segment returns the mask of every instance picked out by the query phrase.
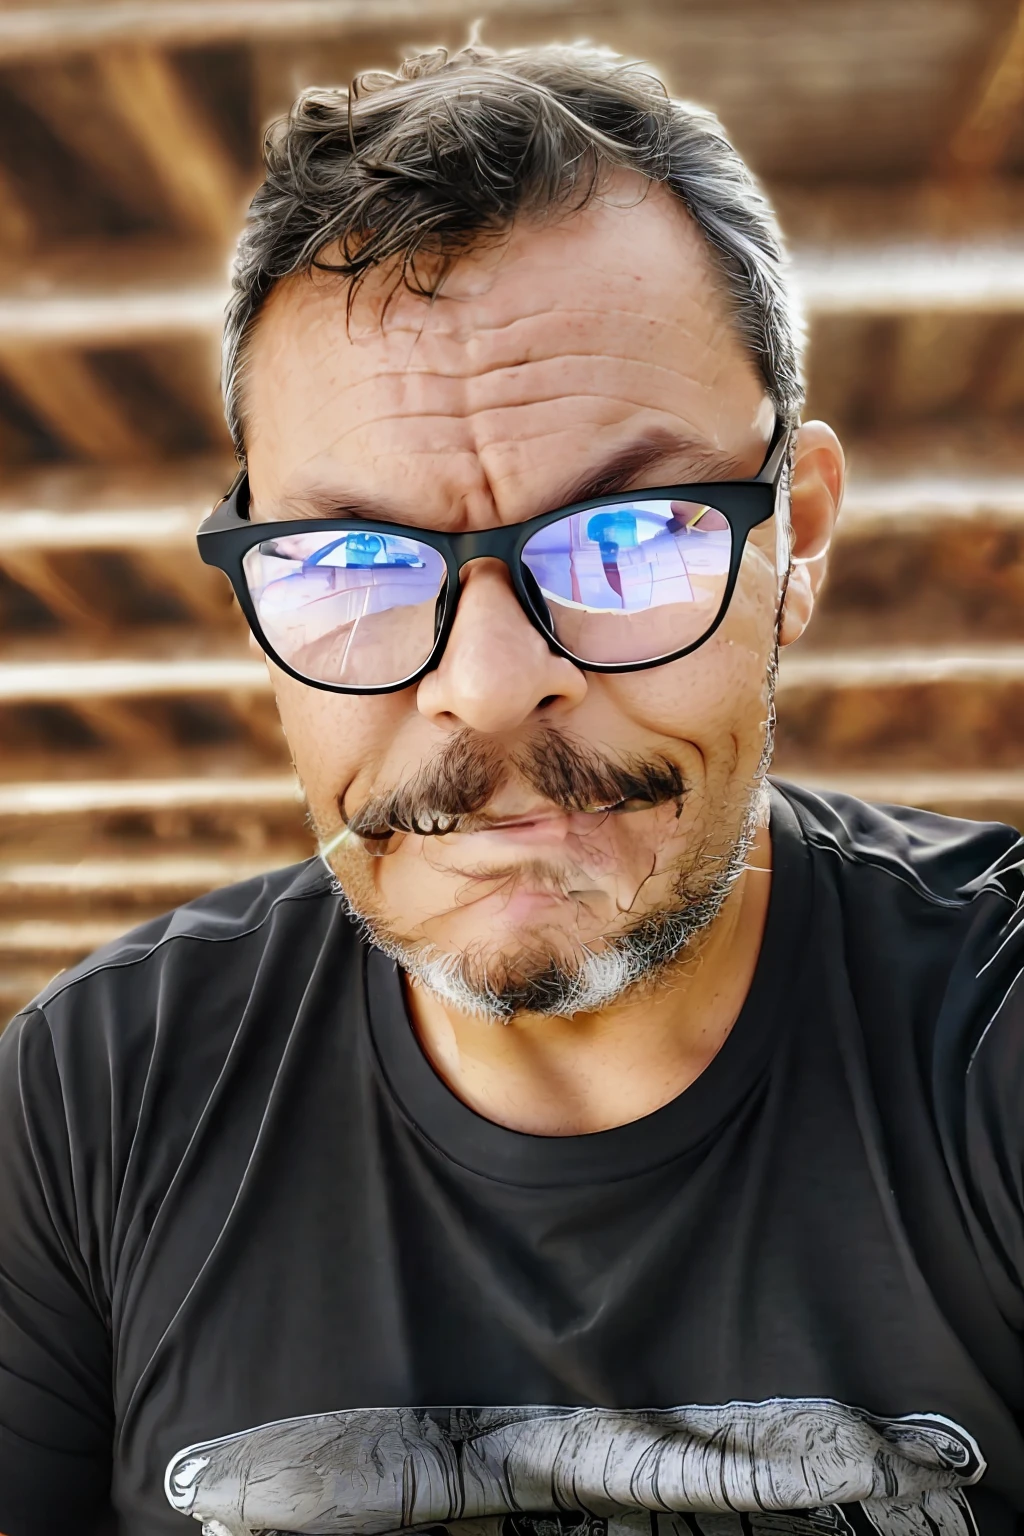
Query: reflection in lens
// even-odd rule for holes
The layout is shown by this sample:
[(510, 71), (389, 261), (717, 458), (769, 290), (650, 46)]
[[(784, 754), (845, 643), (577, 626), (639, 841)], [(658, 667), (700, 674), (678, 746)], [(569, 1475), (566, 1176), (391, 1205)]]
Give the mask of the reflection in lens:
[(554, 636), (581, 661), (610, 664), (651, 660), (697, 643), (716, 620), (727, 588), (732, 546), (730, 524), (720, 511), (700, 503), (654, 500), (629, 501), (571, 515), (542, 527), (526, 544), (521, 560), (542, 591)]
[(425, 664), (435, 641), (435, 608), (445, 580), (445, 563), (436, 550), (416, 540), (364, 527), (340, 532), (303, 532), (265, 541), (249, 550), (243, 561), (247, 584), (266, 639), (282, 660), (301, 675), (315, 681), (358, 687), (385, 686), (403, 681)]

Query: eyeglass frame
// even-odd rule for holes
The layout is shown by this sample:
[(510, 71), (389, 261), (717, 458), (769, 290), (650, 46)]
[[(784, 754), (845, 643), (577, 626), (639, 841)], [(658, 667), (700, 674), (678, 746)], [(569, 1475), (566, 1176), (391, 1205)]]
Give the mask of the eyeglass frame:
[[(778, 420), (762, 466), (755, 478), (648, 488), (602, 495), (547, 512), (523, 522), (456, 534), (365, 518), (287, 519), (274, 522), (253, 522), (248, 515), (250, 503), (248, 473), (243, 466), (230, 488), (196, 532), (200, 559), (225, 573), (255, 639), (274, 663), (297, 682), (328, 692), (355, 695), (390, 694), (415, 685), (439, 664), (454, 625), (461, 589), (461, 570), (479, 558), (497, 558), (505, 564), (521, 608), (552, 651), (586, 672), (617, 674), (647, 670), (680, 659), (703, 646), (723, 623), (734, 593), (749, 533), (776, 514), (793, 428)], [(546, 628), (523, 576), (522, 550), (536, 531), (572, 515), (622, 503), (627, 499), (683, 501), (709, 505), (726, 517), (731, 532), (730, 569), (717, 616), (700, 638), (684, 647), (644, 661), (615, 663), (586, 662), (572, 653)], [(267, 640), (244, 571), (244, 558), (256, 544), (293, 536), (300, 528), (303, 533), (364, 531), (416, 540), (435, 550), (445, 561), (444, 609), (430, 653), (422, 665), (397, 683), (369, 685), (337, 684), (305, 676), (287, 663)]]

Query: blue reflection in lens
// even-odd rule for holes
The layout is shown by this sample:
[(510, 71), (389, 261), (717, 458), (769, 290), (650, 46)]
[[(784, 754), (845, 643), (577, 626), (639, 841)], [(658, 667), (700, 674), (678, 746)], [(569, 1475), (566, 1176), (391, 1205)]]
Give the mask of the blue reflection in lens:
[[(422, 568), (423, 562), (416, 552), (416, 548), (408, 539), (358, 530), (354, 530), (327, 544), (305, 559), (304, 565), (329, 565), (347, 568), (364, 568), (375, 566)], [(341, 558), (328, 558), (339, 554)]]
[(588, 513), (573, 514), (548, 524), (528, 541), (522, 559), (547, 599), (589, 612), (636, 612), (669, 605), (703, 606), (724, 585), (730, 562), (731, 532), (727, 521), (718, 510), (695, 503), (663, 500), (628, 502)]

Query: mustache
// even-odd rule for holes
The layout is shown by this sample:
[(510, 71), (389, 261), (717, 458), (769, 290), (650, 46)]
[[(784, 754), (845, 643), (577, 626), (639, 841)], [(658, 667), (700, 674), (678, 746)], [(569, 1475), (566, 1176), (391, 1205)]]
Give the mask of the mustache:
[(501, 821), (483, 814), (490, 799), (515, 776), (561, 812), (610, 813), (675, 803), (679, 815), (687, 788), (679, 767), (664, 755), (609, 757), (555, 729), (539, 731), (524, 747), (508, 754), (468, 729), (457, 734), (404, 784), (369, 799), (350, 817), (340, 797), (337, 808), (349, 832), (369, 842), (385, 842), (399, 832), (433, 837), (480, 829)]

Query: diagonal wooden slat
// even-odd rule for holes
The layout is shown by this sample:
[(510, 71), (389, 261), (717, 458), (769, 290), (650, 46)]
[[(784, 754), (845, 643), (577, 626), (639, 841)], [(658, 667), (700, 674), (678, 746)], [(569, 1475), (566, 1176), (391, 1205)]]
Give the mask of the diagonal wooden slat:
[(1024, 3), (1019, 3), (1008, 32), (1001, 39), (975, 96), (951, 137), (942, 168), (960, 176), (980, 177), (991, 173), (998, 165), (1024, 106)]
[(148, 457), (148, 444), (126, 420), (122, 411), (93, 373), (80, 353), (70, 347), (56, 345), (34, 348), (16, 345), (3, 349), (0, 367), (40, 418), (51, 428), (58, 438), (85, 457), (103, 460), (130, 460)]
[(137, 146), (126, 135), (104, 87), (95, 56), (77, 54), (70, 57), (47, 61), (9, 72), (5, 83), (15, 96), (29, 106), (74, 155), (96, 171), (104, 184), (113, 187), (127, 206), (142, 213), (159, 226), (167, 221), (161, 184)]
[(119, 116), (129, 135), (141, 148), (166, 202), (184, 228), (209, 237), (224, 246), (236, 236), (244, 209), (239, 178), (223, 142), (195, 100), (191, 99), (179, 74), (165, 54), (152, 47), (137, 45), (107, 49), (97, 57), (98, 75), (103, 95)]
[(100, 600), (94, 600), (84, 584), (76, 585), (56, 570), (52, 558), (44, 551), (25, 549), (13, 551), (4, 548), (0, 536), (0, 570), (36, 597), (57, 617), (64, 621), (104, 633), (110, 633), (113, 623), (109, 608)]
[(36, 234), (33, 221), (21, 195), (4, 167), (0, 165), (0, 248), (7, 257), (23, 257), (29, 253), (34, 243)]

